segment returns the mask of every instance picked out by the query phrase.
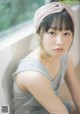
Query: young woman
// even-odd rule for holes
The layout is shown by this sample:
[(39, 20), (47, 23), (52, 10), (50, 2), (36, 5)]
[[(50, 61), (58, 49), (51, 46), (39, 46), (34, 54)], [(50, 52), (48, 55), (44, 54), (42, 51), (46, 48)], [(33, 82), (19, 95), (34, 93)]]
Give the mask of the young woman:
[[(23, 59), (20, 62), (18, 67), (16, 71), (13, 75), (14, 82), (13, 85), (13, 100), (14, 114), (69, 114), (71, 107), (70, 103), (65, 103), (59, 98), (58, 93), (61, 84), (63, 79), (64, 78), (69, 88), (74, 102), (76, 107), (79, 107), (80, 107), (80, 87), (76, 77), (73, 65), (73, 63), (70, 57), (68, 57), (68, 52), (72, 44), (74, 35), (74, 15), (72, 10), (68, 5), (62, 4), (58, 2), (51, 2), (39, 8), (35, 14), (34, 19), (34, 24), (36, 28), (36, 33), (38, 34), (40, 41), (40, 46), (37, 48)], [(78, 113), (79, 112), (79, 108), (78, 109)]]

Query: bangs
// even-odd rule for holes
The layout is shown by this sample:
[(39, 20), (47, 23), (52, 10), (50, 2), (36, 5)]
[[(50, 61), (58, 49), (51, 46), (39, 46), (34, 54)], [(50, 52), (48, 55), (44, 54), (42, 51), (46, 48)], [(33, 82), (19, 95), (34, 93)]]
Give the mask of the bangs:
[[(50, 25), (49, 28), (52, 27), (56, 29), (54, 30), (71, 30), (73, 33), (72, 27), (73, 29), (73, 22), (71, 18), (67, 13), (68, 12), (62, 11), (64, 12), (54, 14), (54, 17), (52, 18), (50, 23), (48, 24)], [(47, 29), (48, 31), (48, 26)]]
[(43, 20), (39, 28), (39, 31), (42, 27), (43, 30), (42, 31), (46, 32), (50, 29), (48, 28), (55, 28), (55, 30), (71, 30), (71, 31), (74, 35), (74, 25), (72, 20), (68, 13), (67, 14), (66, 10), (63, 10), (62, 12), (51, 14), (43, 19)]

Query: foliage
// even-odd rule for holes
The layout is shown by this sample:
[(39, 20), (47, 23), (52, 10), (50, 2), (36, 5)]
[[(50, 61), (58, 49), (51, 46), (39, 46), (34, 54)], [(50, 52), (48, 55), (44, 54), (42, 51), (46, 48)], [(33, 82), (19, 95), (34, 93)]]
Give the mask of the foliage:
[(9, 28), (20, 24), (24, 22), (28, 21), (33, 18), (33, 16), (37, 8), (38, 8), (45, 3), (44, 2), (43, 0), (0, 0), (0, 32)]

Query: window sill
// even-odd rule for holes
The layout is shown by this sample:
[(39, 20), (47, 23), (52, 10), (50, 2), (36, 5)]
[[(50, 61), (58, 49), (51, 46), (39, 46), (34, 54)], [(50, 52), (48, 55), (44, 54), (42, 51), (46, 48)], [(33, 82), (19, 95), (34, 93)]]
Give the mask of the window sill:
[(2, 38), (4, 39), (0, 41), (0, 50), (1, 50), (19, 41), (22, 39), (23, 39), (30, 36), (30, 35), (35, 33), (35, 29), (32, 24), (32, 23), (28, 25), (27, 25), (24, 27), (23, 27), (20, 29), (12, 33), (11, 33), (8, 35)]

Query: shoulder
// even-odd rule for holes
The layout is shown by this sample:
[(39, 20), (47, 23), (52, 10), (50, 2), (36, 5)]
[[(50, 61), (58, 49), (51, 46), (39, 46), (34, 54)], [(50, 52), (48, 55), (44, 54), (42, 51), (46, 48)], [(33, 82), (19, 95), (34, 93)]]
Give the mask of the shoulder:
[(23, 71), (25, 72), (18, 73), (16, 78), (16, 82), (17, 84), (20, 88), (24, 88), (25, 90), (31, 88), (39, 87), (43, 87), (43, 85), (48, 85), (46, 84), (50, 83), (49, 79), (42, 75), (41, 73), (33, 71)]

